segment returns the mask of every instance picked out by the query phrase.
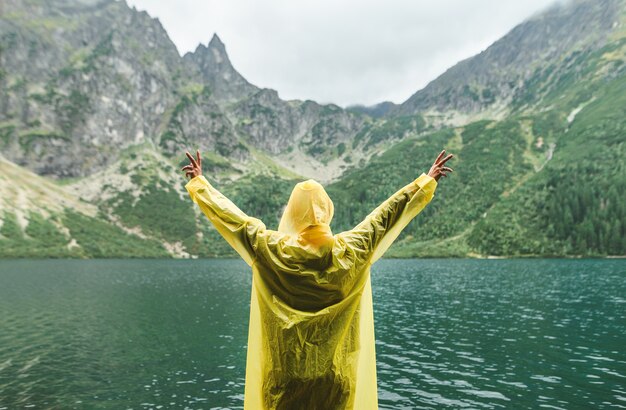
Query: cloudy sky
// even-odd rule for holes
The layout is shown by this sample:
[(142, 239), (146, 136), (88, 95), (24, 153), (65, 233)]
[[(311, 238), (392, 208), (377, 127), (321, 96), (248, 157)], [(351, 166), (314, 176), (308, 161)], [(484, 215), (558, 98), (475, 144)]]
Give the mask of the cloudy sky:
[(220, 36), (235, 67), (244, 77), (257, 86), (276, 89), (282, 99), (311, 99), (324, 103), (332, 102), (344, 106), (357, 103), (368, 105), (387, 100), (400, 103), (458, 61), (480, 52), (523, 20), (549, 6), (555, 0), (386, 0), (127, 0), (129, 4), (158, 17), (182, 54), (195, 49), (199, 43), (207, 44), (214, 32)]

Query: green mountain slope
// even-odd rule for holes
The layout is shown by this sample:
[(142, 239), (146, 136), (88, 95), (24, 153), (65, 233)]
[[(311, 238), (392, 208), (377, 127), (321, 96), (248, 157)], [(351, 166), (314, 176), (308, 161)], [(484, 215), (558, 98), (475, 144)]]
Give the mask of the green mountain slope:
[[(409, 181), (419, 163), (425, 165), (437, 146), (444, 146), (458, 155), (455, 175), (442, 183), (435, 200), (407, 229), (403, 240), (390, 253), (395, 256), (530, 255), (624, 255), (626, 251), (626, 202), (622, 199), (626, 188), (625, 158), (626, 126), (626, 79), (624, 65), (626, 38), (617, 35), (607, 45), (596, 50), (572, 56), (578, 62), (549, 81), (531, 80), (523, 100), (516, 101), (517, 107), (505, 120), (474, 122), (458, 128), (449, 128), (401, 142), (364, 167), (329, 187), (335, 196), (343, 197), (344, 206), (338, 206), (343, 229), (355, 223), (396, 188)], [(547, 108), (540, 110), (527, 108), (530, 103)]]

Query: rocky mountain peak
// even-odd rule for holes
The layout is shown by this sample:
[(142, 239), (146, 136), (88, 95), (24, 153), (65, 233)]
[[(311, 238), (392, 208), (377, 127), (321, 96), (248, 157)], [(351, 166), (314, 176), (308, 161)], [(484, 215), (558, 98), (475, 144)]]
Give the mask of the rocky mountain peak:
[(189, 68), (198, 72), (199, 76), (211, 87), (212, 94), (217, 101), (221, 103), (231, 103), (245, 98), (257, 92), (258, 88), (251, 84), (238, 72), (235, 69), (231, 63), (224, 44), (217, 34), (214, 34), (207, 46), (200, 44), (193, 53), (189, 53), (185, 54), (184, 59)]
[(226, 53), (225, 46), (224, 44), (217, 34), (215, 32), (209, 43), (208, 44), (208, 49), (212, 50), (213, 52), (218, 54), (230, 63), (230, 62)]

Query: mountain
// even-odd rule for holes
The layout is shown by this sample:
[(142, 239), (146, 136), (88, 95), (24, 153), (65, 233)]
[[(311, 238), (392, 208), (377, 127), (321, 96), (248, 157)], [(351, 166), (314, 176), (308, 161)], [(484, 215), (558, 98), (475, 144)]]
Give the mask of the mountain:
[(233, 103), (251, 96), (259, 91), (259, 88), (251, 84), (234, 69), (226, 52), (225, 46), (216, 33), (206, 47), (200, 43), (193, 53), (188, 53), (184, 55), (183, 59), (190, 71), (197, 71), (197, 76), (203, 80), (201, 81), (210, 87), (214, 98), (223, 104)]
[[(392, 111), (394, 115), (428, 114), (450, 124), (458, 125), (473, 118), (503, 118), (525, 101), (529, 86), (542, 82), (547, 87), (554, 86), (558, 77), (572, 71), (583, 55), (599, 50), (611, 41), (616, 32), (623, 31), (623, 20), (624, 0), (573, 0), (566, 2), (557, 2), (547, 10), (523, 22), (482, 52), (455, 65)], [(541, 99), (542, 93), (532, 95), (535, 100)]]
[(329, 162), (363, 124), (364, 118), (331, 105), (320, 105), (311, 101), (282, 101), (274, 90), (261, 89), (247, 82), (232, 66), (220, 39), (215, 35), (206, 48), (202, 46), (181, 58), (158, 20), (115, 0), (85, 1), (68, 0), (34, 1), (11, 0), (6, 2), (0, 22), (1, 58), (4, 75), (1, 81), (2, 98), (0, 109), (6, 137), (2, 151), (5, 157), (38, 173), (52, 177), (83, 177), (107, 167), (117, 160), (123, 149), (139, 144), (152, 143), (172, 154), (192, 144), (221, 155), (226, 152), (227, 162), (235, 157), (240, 168), (247, 168), (256, 156), (249, 151), (256, 149), (279, 157), (280, 162), (288, 166), (301, 167), (304, 174), (315, 175)]
[(324, 182), (335, 203), (334, 231), (351, 228), (387, 197), (427, 168), (442, 146), (457, 154), (454, 174), (442, 182), (434, 201), (407, 229), (389, 256), (515, 256), (626, 255), (626, 174), (624, 170), (626, 123), (626, 6), (625, 0), (579, 0), (557, 5), (525, 21), (480, 54), (455, 65), (402, 104), (382, 103), (372, 107), (348, 107), (297, 100), (284, 101), (276, 91), (251, 84), (234, 68), (218, 35), (182, 58), (157, 19), (115, 0), (4, 0), (0, 13), (0, 257), (209, 257), (234, 255), (226, 243), (190, 203), (179, 168), (185, 163), (184, 150), (199, 148), (204, 154), (205, 175), (242, 209), (275, 227), (295, 181), (312, 177)]

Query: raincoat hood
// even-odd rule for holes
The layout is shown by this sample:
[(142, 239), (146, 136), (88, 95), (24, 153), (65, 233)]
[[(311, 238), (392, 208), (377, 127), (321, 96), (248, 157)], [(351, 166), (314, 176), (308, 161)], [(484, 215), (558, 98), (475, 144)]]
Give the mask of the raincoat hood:
[(292, 192), (279, 224), (278, 231), (295, 237), (299, 237), (311, 242), (315, 242), (319, 239), (326, 238), (332, 235), (329, 225), (332, 219), (334, 212), (334, 206), (332, 201), (320, 183), (310, 179), (296, 184)]

